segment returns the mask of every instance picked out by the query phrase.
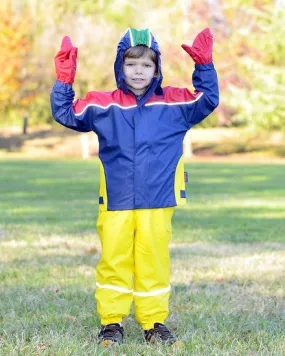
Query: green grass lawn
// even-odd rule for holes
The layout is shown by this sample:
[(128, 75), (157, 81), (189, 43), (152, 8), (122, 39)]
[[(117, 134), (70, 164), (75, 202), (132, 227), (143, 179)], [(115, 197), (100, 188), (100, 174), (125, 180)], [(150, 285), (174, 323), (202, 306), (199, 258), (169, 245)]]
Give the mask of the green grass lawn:
[(97, 349), (96, 336), (100, 325), (93, 296), (95, 288), (94, 268), (99, 258), (100, 246), (95, 227), (99, 186), (97, 162), (76, 160), (45, 161), (19, 160), (0, 160), (0, 355), (232, 355), (285, 355), (285, 165), (188, 163), (189, 181), (187, 188), (188, 206), (176, 209), (173, 222), (173, 237), (171, 245), (172, 277), (171, 311), (167, 324), (185, 344), (181, 351), (160, 346), (146, 346), (143, 341), (142, 333), (132, 314), (124, 322), (126, 329), (126, 344), (108, 351)]

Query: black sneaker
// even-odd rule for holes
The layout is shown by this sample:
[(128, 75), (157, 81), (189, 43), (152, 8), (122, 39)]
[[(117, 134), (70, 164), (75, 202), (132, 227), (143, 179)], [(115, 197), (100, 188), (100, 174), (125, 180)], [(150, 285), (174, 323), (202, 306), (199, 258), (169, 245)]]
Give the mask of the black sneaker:
[(176, 343), (180, 343), (177, 339), (164, 324), (159, 323), (155, 323), (153, 328), (149, 330), (145, 330), (144, 333), (145, 338), (146, 342), (153, 343), (159, 342), (160, 343), (169, 344), (171, 345)]
[(117, 323), (114, 324), (102, 325), (98, 337), (100, 346), (107, 347), (115, 343), (120, 344), (123, 342), (124, 334), (124, 328)]

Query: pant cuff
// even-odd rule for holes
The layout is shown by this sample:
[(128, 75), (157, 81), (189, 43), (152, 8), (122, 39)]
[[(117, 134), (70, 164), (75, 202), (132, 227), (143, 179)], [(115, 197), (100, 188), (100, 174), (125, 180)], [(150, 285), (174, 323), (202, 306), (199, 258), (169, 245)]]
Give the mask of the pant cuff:
[(104, 325), (119, 323), (123, 322), (122, 321), (122, 317), (113, 317), (111, 318), (105, 318), (103, 319), (102, 317), (101, 322), (101, 324)]
[(156, 318), (158, 319), (149, 320), (148, 322), (144, 323), (141, 324), (141, 325), (143, 329), (144, 330), (148, 330), (153, 328), (154, 327), (154, 323), (159, 323), (164, 324), (164, 321), (166, 320), (162, 319)]

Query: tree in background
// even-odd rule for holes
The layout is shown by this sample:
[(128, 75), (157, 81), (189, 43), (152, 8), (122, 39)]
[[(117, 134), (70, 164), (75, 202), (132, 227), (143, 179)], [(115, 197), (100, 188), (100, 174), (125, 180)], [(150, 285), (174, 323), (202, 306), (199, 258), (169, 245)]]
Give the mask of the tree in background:
[[(77, 74), (74, 86), (77, 97), (83, 97), (88, 90), (112, 90), (115, 86), (113, 67), (117, 44), (127, 27), (145, 28), (149, 27), (159, 42), (162, 54), (164, 85), (188, 87), (192, 80), (193, 63), (180, 47), (181, 43), (191, 43), (198, 32), (206, 27), (210, 27), (215, 37), (214, 48), (214, 61), (219, 75), (221, 92), (221, 104), (214, 114), (204, 121), (202, 125), (250, 125), (256, 128), (264, 127), (270, 129), (285, 128), (283, 91), (284, 93), (284, 63), (285, 13), (282, 1), (264, 0), (202, 0), (195, 2), (188, 0), (166, 0), (162, 2), (158, 0), (132, 0), (83, 0), (79, 1), (59, 0), (48, 1), (28, 0), (13, 0), (11, 19), (22, 19), (25, 10), (33, 20), (24, 28), (17, 28), (17, 36), (26, 39), (29, 43), (19, 45), (25, 56), (15, 51), (12, 57), (18, 60), (18, 68), (22, 68), (20, 91), (24, 98), (32, 97), (29, 107), (32, 122), (52, 122), (49, 100), (49, 94), (55, 78), (53, 59), (59, 48), (62, 36), (69, 35), (75, 46), (79, 47)], [(12, 94), (6, 94), (6, 110), (12, 107), (17, 109), (19, 101), (12, 100)], [(9, 42), (5, 33), (1, 40)], [(17, 88), (9, 92), (15, 94)]]
[(277, 129), (285, 128), (285, 103), (284, 99), (285, 81), (285, 29), (284, 25), (285, 21), (285, 12), (283, 7), (277, 6), (273, 6), (271, 1), (256, 1), (255, 6), (249, 7), (242, 4), (242, 1), (237, 1), (237, 9), (232, 8), (228, 9), (227, 18), (232, 18), (232, 32), (225, 44), (228, 43), (228, 60), (224, 63), (232, 63), (232, 70), (223, 67), (225, 75), (222, 80), (223, 92), (223, 102), (227, 103), (227, 106), (234, 110), (234, 114), (231, 118), (232, 122), (238, 125), (243, 124), (254, 128)]
[(6, 115), (1, 115), (0, 119), (5, 121), (7, 112), (15, 110), (26, 111), (28, 108), (34, 95), (34, 93), (29, 90), (29, 70), (28, 65), (31, 46), (30, 33), (31, 18), (28, 13), (24, 13), (23, 15), (17, 16), (11, 11), (11, 4), (7, 3), (0, 11), (0, 16), (1, 20), (0, 25), (0, 46), (1, 50), (0, 63), (1, 72), (0, 79), (0, 111)]

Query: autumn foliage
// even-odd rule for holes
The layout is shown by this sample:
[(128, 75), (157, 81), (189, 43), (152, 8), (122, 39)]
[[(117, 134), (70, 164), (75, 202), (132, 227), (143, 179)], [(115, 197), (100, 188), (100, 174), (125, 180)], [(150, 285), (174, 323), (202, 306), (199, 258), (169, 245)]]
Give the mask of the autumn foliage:
[(168, 85), (191, 88), (191, 79), (193, 64), (181, 49), (181, 43), (191, 44), (197, 33), (209, 26), (214, 36), (214, 61), (219, 77), (221, 95), (220, 106), (202, 125), (235, 126), (242, 125), (275, 130), (285, 129), (285, 102), (284, 98), (285, 86), (285, 0), (202, 0), (198, 1), (170, 0), (161, 1), (157, 0), (106, 0), (102, 1), (86, 0), (77, 1), (63, 0), (46, 1), (30, 0), (7, 1), (14, 4), (11, 11), (11, 5), (0, 11), (0, 63), (1, 67), (0, 84), (0, 123), (6, 122), (11, 110), (19, 112), (24, 108), (29, 108), (31, 122), (36, 123), (52, 122), (49, 101), (49, 94), (55, 79), (54, 56), (58, 51), (63, 35), (69, 35), (78, 50), (78, 64), (74, 87), (77, 97), (84, 97), (88, 90), (115, 90), (115, 83), (113, 69), (117, 43), (128, 27), (142, 28), (149, 27), (159, 42), (162, 54), (164, 85)]
[(29, 33), (30, 29), (31, 20), (30, 16), (26, 13), (20, 16), (16, 16), (11, 10), (11, 6), (6, 6), (4, 9), (0, 10), (0, 46), (1, 50), (0, 63), (1, 72), (0, 79), (0, 109), (3, 113), (7, 111), (12, 107), (21, 105), (25, 105), (25, 99), (23, 95), (23, 86), (26, 80), (28, 74), (25, 70), (27, 60), (29, 56), (29, 52), (31, 48), (31, 42)]

